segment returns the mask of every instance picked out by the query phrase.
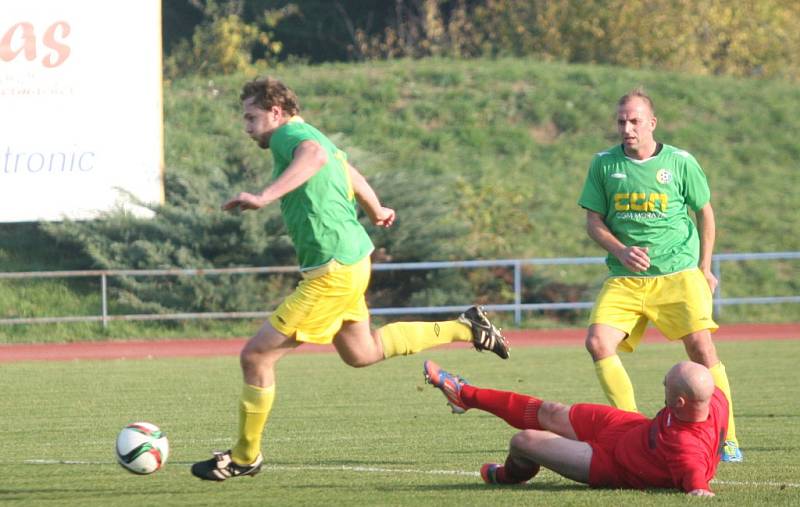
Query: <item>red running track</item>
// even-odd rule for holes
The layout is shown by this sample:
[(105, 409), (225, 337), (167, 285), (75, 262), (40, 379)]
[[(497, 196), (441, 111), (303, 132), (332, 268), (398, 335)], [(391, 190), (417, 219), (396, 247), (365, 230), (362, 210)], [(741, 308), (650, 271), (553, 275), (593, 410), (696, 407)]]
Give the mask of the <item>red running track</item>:
[[(177, 357), (229, 356), (238, 354), (246, 339), (185, 339), (180, 340), (82, 342), (59, 344), (0, 344), (0, 362), (35, 361), (51, 361)], [(740, 324), (723, 326), (713, 335), (714, 341), (769, 340), (800, 340), (800, 323), (785, 324)], [(580, 345), (584, 342), (585, 328), (534, 330), (509, 330), (504, 333), (509, 340), (511, 347)], [(334, 353), (332, 346), (306, 345), (291, 353)], [(665, 340), (656, 329), (649, 328), (644, 339), (651, 341)], [(445, 346), (451, 348), (470, 347), (466, 342)]]

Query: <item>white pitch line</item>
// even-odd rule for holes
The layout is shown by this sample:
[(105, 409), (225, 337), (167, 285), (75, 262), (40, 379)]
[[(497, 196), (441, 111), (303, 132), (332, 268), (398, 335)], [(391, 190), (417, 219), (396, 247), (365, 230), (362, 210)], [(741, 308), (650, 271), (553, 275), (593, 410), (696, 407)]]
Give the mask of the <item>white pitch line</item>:
[(101, 465), (116, 464), (116, 462), (108, 461), (90, 461), (68, 460), (42, 459), (31, 459), (29, 460), (24, 460), (22, 464), (41, 465)]
[(472, 471), (452, 470), (429, 470), (407, 469), (396, 469), (375, 467), (359, 466), (323, 466), (319, 465), (297, 466), (288, 466), (268, 465), (264, 467), (271, 470), (280, 471), (290, 470), (295, 471), (306, 471), (310, 470), (323, 471), (346, 471), (376, 473), (401, 473), (431, 475), (448, 475), (478, 477), (481, 476), (479, 472)]
[(734, 485), (757, 486), (787, 487), (794, 488), (800, 488), (800, 484), (790, 483), (768, 482), (742, 481), (734, 481), (720, 480), (714, 479), (710, 482), (714, 484), (727, 485)]
[[(481, 476), (479, 472), (455, 470), (435, 470), (401, 469), (385, 468), (362, 466), (334, 466), (312, 465), (296, 466), (264, 465), (263, 469), (278, 471), (345, 471), (375, 473), (398, 473), (432, 475), (445, 475), (468, 476), (474, 477)], [(118, 464), (114, 461), (90, 461), (68, 460), (42, 459), (32, 459), (28, 460), (24, 460), (22, 464), (39, 465), (105, 465)], [(173, 464), (182, 464), (187, 465), (190, 463), (173, 462)]]
[[(334, 466), (312, 465), (295, 466), (265, 465), (264, 469), (276, 471), (343, 471), (369, 473), (397, 473), (427, 475), (439, 475), (460, 476), (479, 477), (481, 473), (474, 471), (451, 470), (394, 469), (390, 468), (362, 466)], [(39, 465), (105, 465), (116, 464), (116, 461), (90, 461), (43, 459), (24, 460), (22, 464)], [(800, 483), (763, 482), (751, 481), (730, 481), (713, 479), (711, 483), (721, 485), (790, 488), (800, 488)], [(172, 463), (188, 465), (188, 462)]]

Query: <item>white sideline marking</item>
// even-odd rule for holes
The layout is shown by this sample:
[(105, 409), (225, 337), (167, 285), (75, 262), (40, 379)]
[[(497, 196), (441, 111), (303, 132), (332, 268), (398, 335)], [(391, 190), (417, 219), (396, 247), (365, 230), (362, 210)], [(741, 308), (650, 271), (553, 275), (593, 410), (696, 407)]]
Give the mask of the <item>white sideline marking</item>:
[(449, 470), (429, 470), (407, 469), (396, 469), (375, 467), (359, 466), (324, 466), (320, 465), (298, 466), (288, 466), (266, 465), (265, 469), (278, 471), (287, 470), (306, 471), (310, 470), (325, 471), (334, 471), (338, 470), (345, 471), (376, 473), (401, 473), (431, 475), (447, 475), (464, 476), (479, 477), (481, 473), (473, 471)]
[(67, 460), (41, 459), (32, 459), (28, 460), (24, 460), (22, 464), (43, 465), (57, 465), (61, 464), (66, 465), (101, 465), (114, 464), (117, 462), (107, 461), (89, 461)]
[[(443, 475), (472, 476), (472, 477), (481, 476), (479, 472), (455, 470), (430, 470), (408, 469), (400, 469), (360, 466), (332, 466), (314, 465), (294, 466), (264, 465), (263, 469), (267, 470), (282, 471), (347, 471), (373, 473), (400, 473), (430, 475)], [(32, 459), (28, 460), (24, 460), (22, 464), (39, 465), (106, 465), (117, 464), (117, 461), (91, 461), (69, 460), (41, 459)], [(190, 464), (189, 462), (179, 463), (171, 462), (174, 464), (182, 464), (186, 465)]]
[(712, 479), (714, 480), (710, 481), (714, 484), (727, 485), (735, 485), (758, 486), (788, 487), (795, 488), (800, 488), (800, 484), (792, 483), (766, 482), (744, 481), (732, 481)]
[[(441, 475), (460, 476), (479, 477), (480, 473), (475, 471), (449, 470), (398, 469), (366, 466), (332, 466), (314, 465), (294, 466), (264, 465), (264, 469), (278, 471), (345, 471), (369, 473), (399, 473), (429, 475)], [(24, 460), (22, 464), (39, 465), (105, 465), (116, 464), (116, 461), (90, 461), (43, 459)], [(739, 486), (759, 486), (800, 488), (800, 483), (765, 482), (751, 481), (730, 481), (713, 479), (712, 484)], [(188, 462), (173, 462), (173, 464), (191, 464)]]

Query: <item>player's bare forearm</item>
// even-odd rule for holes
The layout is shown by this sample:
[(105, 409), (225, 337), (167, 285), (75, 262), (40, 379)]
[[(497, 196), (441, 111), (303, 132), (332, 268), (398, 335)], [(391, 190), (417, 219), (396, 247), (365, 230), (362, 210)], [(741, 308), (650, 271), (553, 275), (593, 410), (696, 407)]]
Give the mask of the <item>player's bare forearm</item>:
[(592, 211), (587, 211), (586, 222), (586, 227), (587, 233), (591, 239), (611, 254), (617, 256), (623, 251), (625, 247), (613, 234), (605, 223), (601, 215)]
[(714, 493), (709, 490), (705, 489), (696, 489), (687, 493), (688, 495), (693, 496), (714, 497), (715, 495)]
[(697, 223), (700, 241), (700, 256), (699, 267), (703, 270), (709, 270), (710, 272), (714, 243), (715, 245), (715, 219), (713, 209), (709, 203), (696, 212)]
[(381, 207), (380, 201), (377, 195), (361, 173), (354, 167), (351, 164), (347, 163), (349, 173), (355, 196), (359, 204), (370, 217)]
[(611, 254), (618, 258), (623, 265), (632, 272), (639, 272), (647, 270), (650, 266), (650, 261), (647, 247), (631, 246), (624, 245), (612, 232), (604, 222), (602, 215), (593, 211), (587, 210), (587, 223), (586, 221), (587, 234), (598, 244)]
[(703, 273), (709, 285), (712, 294), (718, 285), (718, 281), (712, 270), (712, 261), (713, 249), (715, 241), (715, 221), (713, 209), (709, 203), (696, 212), (699, 236), (700, 240), (699, 267)]
[(393, 224), (395, 217), (395, 213), (393, 209), (382, 206), (377, 195), (361, 173), (347, 162), (347, 166), (356, 199), (373, 224), (384, 227), (389, 227)]
[(242, 192), (222, 205), (222, 210), (229, 210), (237, 208), (244, 210), (259, 209), (277, 200), (302, 185), (318, 172), (327, 162), (327, 152), (317, 143), (313, 141), (304, 141), (295, 149), (293, 160), (282, 174), (259, 194), (253, 194)]

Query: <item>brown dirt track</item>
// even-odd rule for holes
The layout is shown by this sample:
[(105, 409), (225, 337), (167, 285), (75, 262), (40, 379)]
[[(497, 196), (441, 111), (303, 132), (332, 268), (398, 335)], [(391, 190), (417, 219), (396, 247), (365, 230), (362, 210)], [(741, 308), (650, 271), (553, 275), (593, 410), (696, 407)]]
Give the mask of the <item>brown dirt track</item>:
[[(81, 342), (61, 344), (38, 344), (0, 345), (0, 362), (35, 361), (42, 360), (49, 361), (152, 358), (161, 357), (192, 357), (237, 355), (246, 339), (204, 339), (188, 340), (141, 341)], [(800, 323), (785, 324), (739, 324), (722, 326), (713, 336), (715, 341), (768, 340), (800, 340)], [(505, 334), (513, 347), (578, 345), (584, 342), (585, 328), (538, 330), (508, 330)], [(292, 353), (333, 353), (333, 347), (305, 345)], [(650, 328), (644, 338), (649, 341), (664, 340), (657, 330)], [(459, 343), (448, 346), (453, 348), (469, 347), (469, 344)]]

